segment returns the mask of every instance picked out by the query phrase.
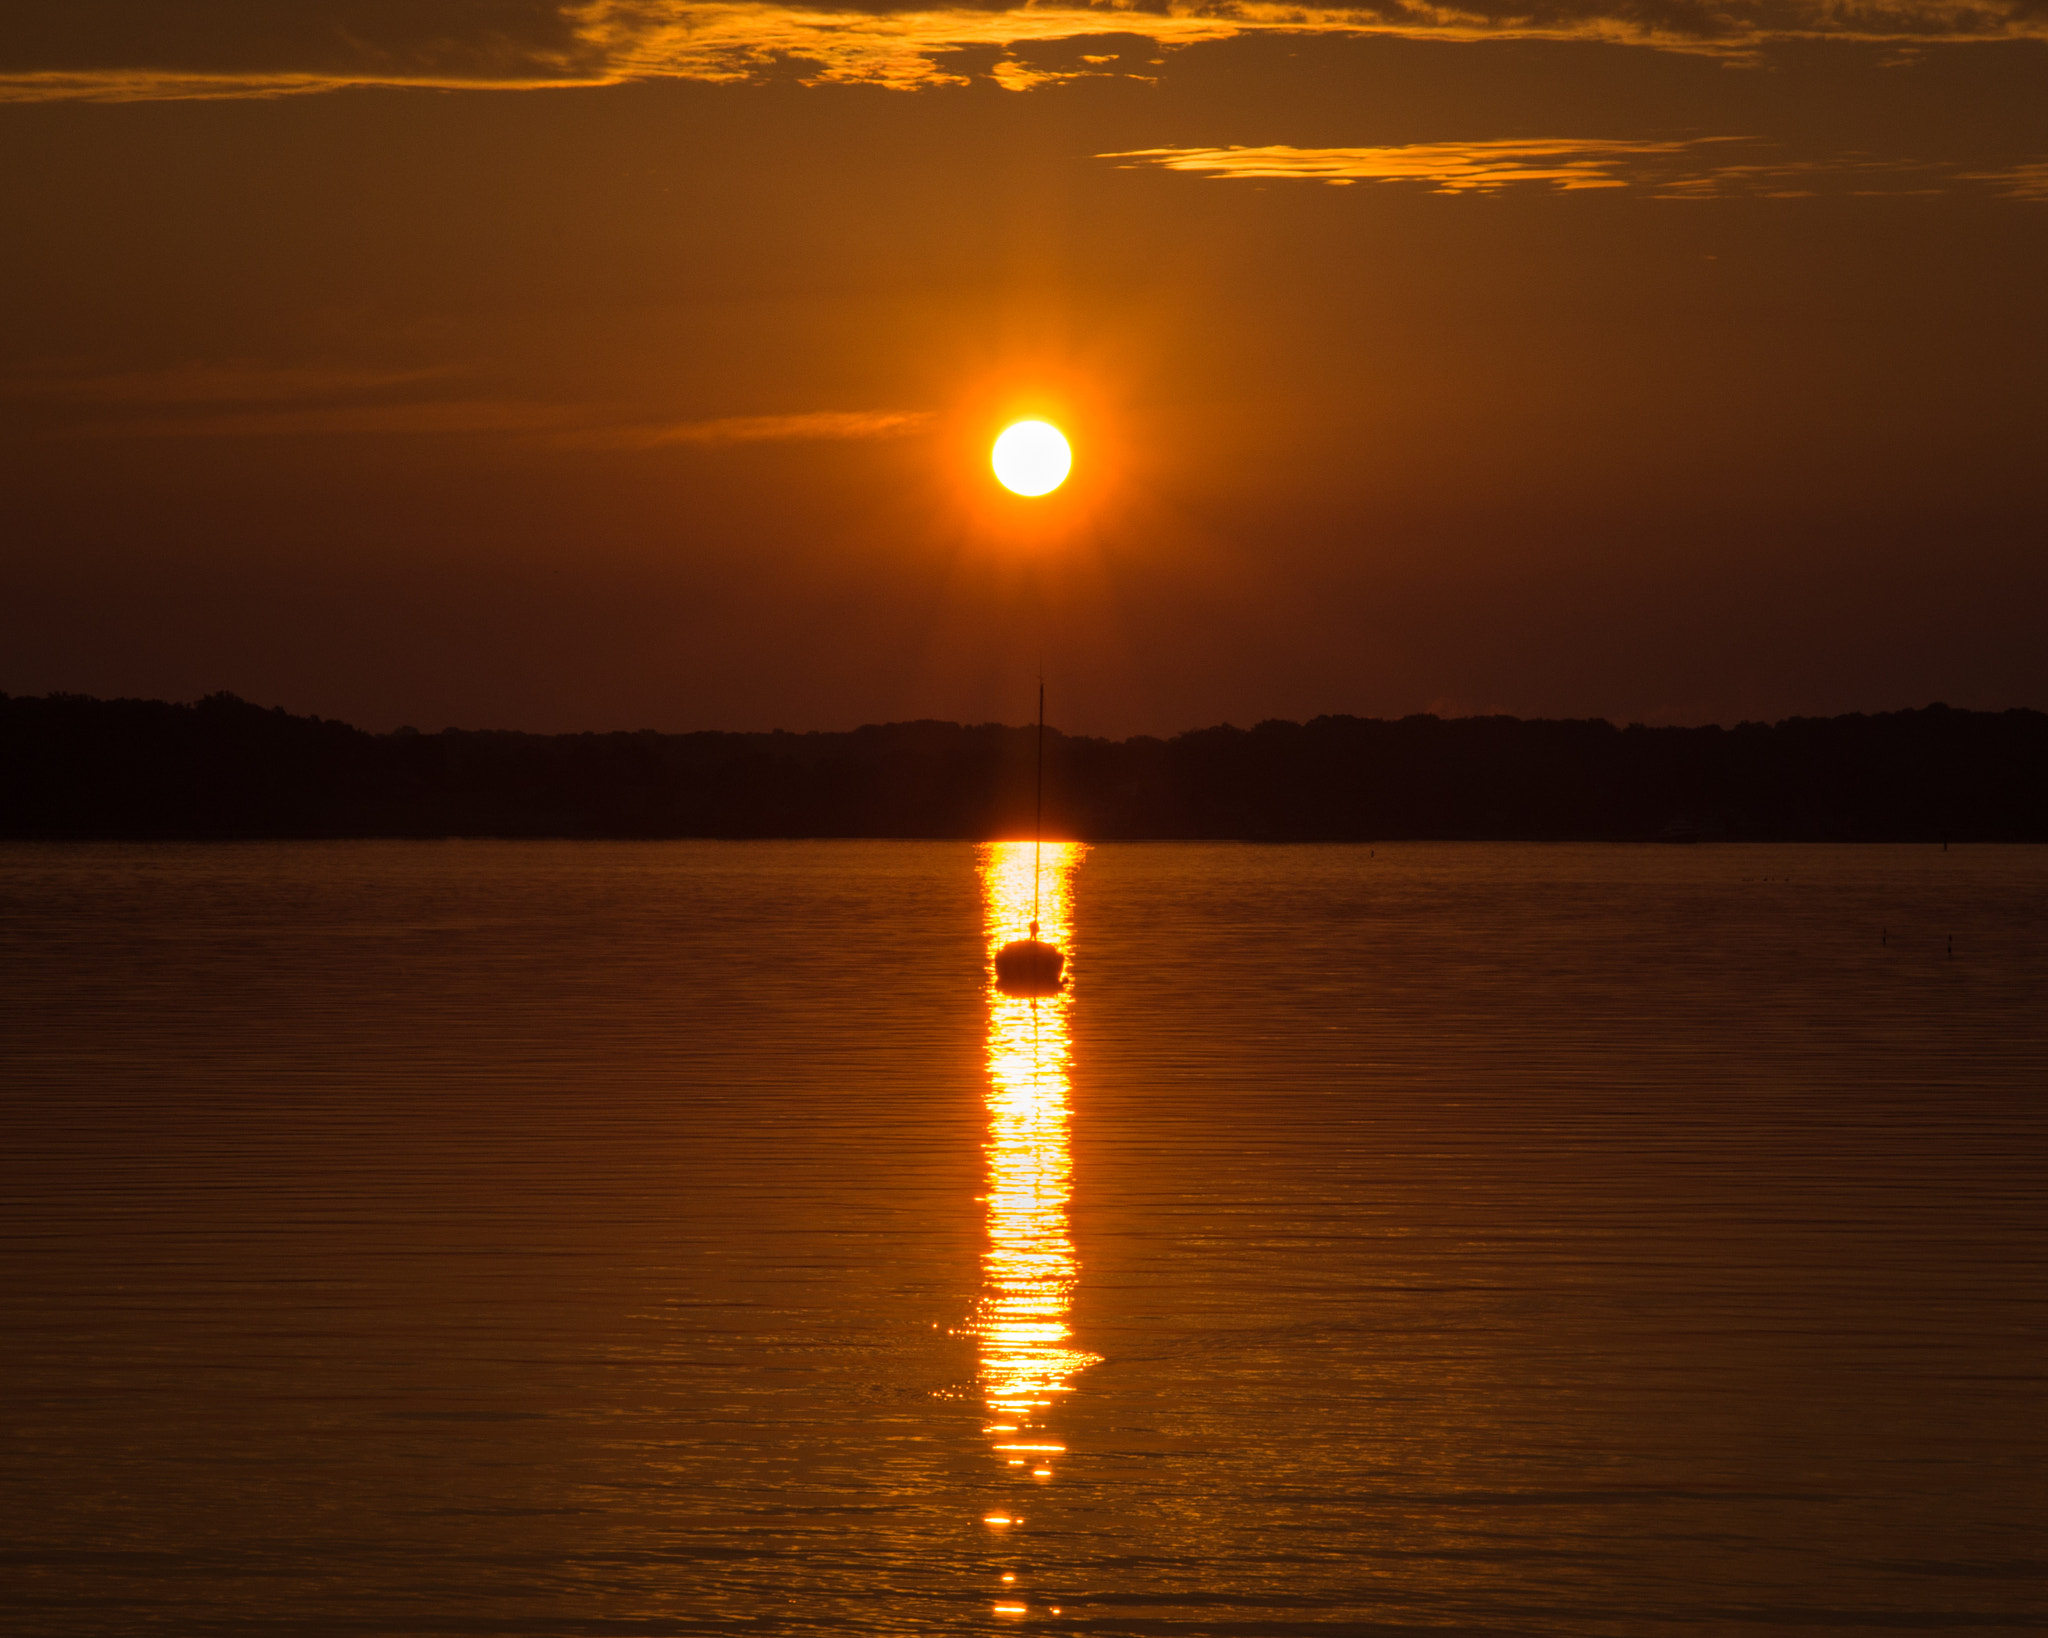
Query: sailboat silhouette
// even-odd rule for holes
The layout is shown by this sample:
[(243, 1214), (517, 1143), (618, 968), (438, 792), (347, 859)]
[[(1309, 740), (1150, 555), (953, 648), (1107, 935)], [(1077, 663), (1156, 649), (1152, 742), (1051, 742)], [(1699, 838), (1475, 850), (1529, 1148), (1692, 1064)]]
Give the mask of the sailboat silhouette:
[(1036, 783), (1033, 843), (1033, 916), (1027, 938), (1006, 943), (997, 951), (994, 961), (997, 990), (1011, 996), (1037, 996), (1054, 994), (1061, 988), (1065, 956), (1057, 947), (1039, 940), (1039, 890), (1042, 840), (1044, 720), (1044, 685), (1041, 677), (1039, 687), (1036, 755)]

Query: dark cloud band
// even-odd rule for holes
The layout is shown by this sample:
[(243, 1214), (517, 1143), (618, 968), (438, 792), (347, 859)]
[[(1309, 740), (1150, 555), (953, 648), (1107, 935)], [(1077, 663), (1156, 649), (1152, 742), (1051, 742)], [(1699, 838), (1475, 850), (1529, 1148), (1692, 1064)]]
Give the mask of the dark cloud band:
[[(792, 67), (802, 79), (910, 88), (961, 80), (945, 56), (972, 47), (1009, 48), (1123, 35), (1170, 47), (1263, 33), (1595, 41), (1738, 57), (1776, 41), (1827, 39), (1913, 44), (2048, 38), (2048, 5), (2041, 0), (1476, 0), (1385, 0), (1353, 6), (1303, 6), (1248, 0), (1235, 3), (1083, 4), (901, 9), (769, 4), (756, 0), (203, 0), (170, 8), (154, 0), (66, 0), (12, 21), (0, 43), (0, 100), (116, 100), (297, 94), (367, 84), (491, 88), (587, 85), (666, 77), (729, 82)], [(1028, 71), (995, 77), (1018, 89), (1062, 76)]]

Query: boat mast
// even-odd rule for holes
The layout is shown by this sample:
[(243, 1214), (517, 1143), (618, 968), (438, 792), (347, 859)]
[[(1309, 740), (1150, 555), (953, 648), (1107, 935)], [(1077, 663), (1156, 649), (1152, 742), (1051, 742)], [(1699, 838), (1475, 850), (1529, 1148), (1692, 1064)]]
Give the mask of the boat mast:
[(1042, 674), (1039, 685), (1037, 739), (1036, 744), (1036, 779), (1034, 825), (1034, 892), (1032, 926), (1032, 936), (1037, 938), (1040, 915), (1040, 863), (1042, 840), (1043, 774), (1044, 699), (1045, 693)]

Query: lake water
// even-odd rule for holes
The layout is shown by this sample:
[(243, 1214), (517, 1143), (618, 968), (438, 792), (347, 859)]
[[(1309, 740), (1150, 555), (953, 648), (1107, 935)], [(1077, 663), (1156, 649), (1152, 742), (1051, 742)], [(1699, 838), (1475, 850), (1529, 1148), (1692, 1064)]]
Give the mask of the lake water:
[(957, 844), (446, 842), (0, 848), (5, 1076), (5, 1618), (10, 1634), (658, 1635), (679, 1633), (1674, 1634), (2036, 1631), (2047, 1619), (2044, 1213), (2048, 1114), (2048, 849), (1512, 846), (1048, 848), (1040, 916), (1071, 953), (1071, 986), (1035, 1006), (989, 988), (987, 952), (1029, 920), (1030, 853)]

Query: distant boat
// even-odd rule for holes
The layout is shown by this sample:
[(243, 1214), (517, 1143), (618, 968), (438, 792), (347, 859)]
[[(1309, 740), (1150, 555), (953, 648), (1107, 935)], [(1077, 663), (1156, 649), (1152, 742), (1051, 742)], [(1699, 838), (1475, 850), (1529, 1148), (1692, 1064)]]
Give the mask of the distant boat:
[(996, 986), (1003, 993), (1016, 996), (1041, 996), (1055, 993), (1061, 988), (1065, 956), (1057, 947), (1038, 940), (1039, 925), (1035, 920), (1031, 925), (1031, 937), (1006, 943), (995, 955)]
[(1007, 995), (1023, 997), (1045, 996), (1057, 993), (1063, 984), (1064, 954), (1056, 946), (1040, 941), (1039, 893), (1042, 840), (1044, 710), (1044, 685), (1041, 677), (1038, 704), (1033, 870), (1033, 916), (1027, 938), (1006, 943), (997, 951), (994, 962), (997, 990)]

